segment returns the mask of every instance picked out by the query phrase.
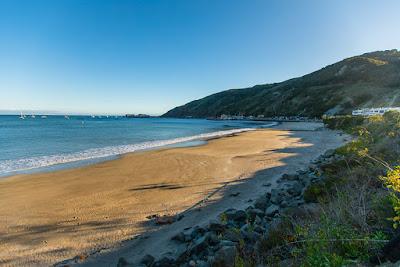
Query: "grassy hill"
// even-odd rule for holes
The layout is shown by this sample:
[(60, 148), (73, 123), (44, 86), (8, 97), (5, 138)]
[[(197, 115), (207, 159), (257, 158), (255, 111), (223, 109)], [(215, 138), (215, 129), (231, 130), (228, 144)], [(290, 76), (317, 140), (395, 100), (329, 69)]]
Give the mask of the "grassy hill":
[(284, 116), (300, 116), (319, 117), (325, 114), (343, 114), (350, 113), (353, 108), (380, 106), (400, 106), (400, 50), (387, 50), (369, 53), (349, 58), (328, 66), (317, 71), (301, 77), (292, 79), (279, 83), (259, 85), (250, 88), (226, 90), (172, 109), (162, 116), (167, 117), (214, 117), (223, 114), (235, 115), (241, 113), (245, 115)]

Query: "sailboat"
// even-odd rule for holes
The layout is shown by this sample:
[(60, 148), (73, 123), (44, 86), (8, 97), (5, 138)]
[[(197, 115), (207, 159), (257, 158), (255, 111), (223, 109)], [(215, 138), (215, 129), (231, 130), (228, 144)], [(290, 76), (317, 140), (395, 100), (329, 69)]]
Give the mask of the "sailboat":
[(25, 119), (25, 117), (22, 113), (21, 111), (19, 119), (20, 118), (21, 119)]

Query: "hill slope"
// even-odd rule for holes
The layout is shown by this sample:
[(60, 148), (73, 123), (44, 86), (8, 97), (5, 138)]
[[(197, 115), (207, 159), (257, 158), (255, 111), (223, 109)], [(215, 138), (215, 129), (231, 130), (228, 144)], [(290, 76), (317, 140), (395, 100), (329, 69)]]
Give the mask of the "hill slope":
[(241, 113), (245, 115), (286, 116), (296, 115), (314, 117), (319, 117), (326, 113), (331, 114), (338, 114), (349, 113), (352, 109), (362, 107), (400, 105), (400, 50), (388, 50), (369, 53), (349, 58), (328, 66), (317, 71), (301, 77), (292, 79), (279, 83), (259, 85), (250, 88), (238, 89), (233, 89), (217, 93), (172, 109), (162, 116), (167, 117), (215, 117), (224, 114), (234, 115)]

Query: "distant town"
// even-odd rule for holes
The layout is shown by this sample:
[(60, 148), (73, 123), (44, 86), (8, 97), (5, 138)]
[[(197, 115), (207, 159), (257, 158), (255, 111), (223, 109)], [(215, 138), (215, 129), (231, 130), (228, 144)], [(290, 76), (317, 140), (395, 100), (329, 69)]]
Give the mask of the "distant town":
[(389, 111), (396, 111), (400, 112), (400, 107), (381, 107), (377, 108), (367, 108), (359, 109), (352, 111), (352, 115), (355, 116), (366, 116), (381, 115)]
[(128, 118), (149, 118), (153, 117), (153, 116), (146, 114), (126, 114), (125, 117)]

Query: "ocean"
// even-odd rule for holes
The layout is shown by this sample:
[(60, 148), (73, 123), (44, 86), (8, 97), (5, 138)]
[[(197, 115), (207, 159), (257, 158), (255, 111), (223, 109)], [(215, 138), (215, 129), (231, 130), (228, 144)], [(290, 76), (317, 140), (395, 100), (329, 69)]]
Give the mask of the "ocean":
[(120, 154), (169, 146), (185, 146), (198, 145), (204, 143), (204, 139), (251, 130), (261, 127), (270, 127), (272, 123), (249, 121), (219, 121), (200, 119), (139, 118), (112, 117), (98, 116), (94, 117), (88, 116), (71, 116), (67, 118), (63, 116), (32, 117), (28, 116), (24, 119), (20, 119), (19, 116), (0, 116), (0, 177), (23, 173), (41, 172), (81, 166), (115, 158)]

